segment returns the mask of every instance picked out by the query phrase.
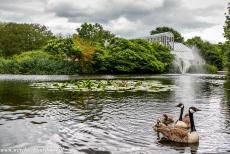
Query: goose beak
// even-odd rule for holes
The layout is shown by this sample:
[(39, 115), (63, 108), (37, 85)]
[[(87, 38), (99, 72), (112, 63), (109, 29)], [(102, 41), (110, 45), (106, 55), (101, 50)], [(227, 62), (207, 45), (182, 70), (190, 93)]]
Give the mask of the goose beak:
[(201, 110), (197, 108), (196, 107), (196, 111), (203, 111)]

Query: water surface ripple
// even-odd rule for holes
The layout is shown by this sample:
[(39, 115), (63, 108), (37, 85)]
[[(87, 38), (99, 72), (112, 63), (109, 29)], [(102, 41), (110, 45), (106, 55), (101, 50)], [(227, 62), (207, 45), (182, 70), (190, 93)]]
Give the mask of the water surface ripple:
[[(32, 88), (27, 81), (34, 82), (36, 81), (26, 80), (26, 82), (6, 80), (0, 81), (0, 149), (13, 148), (23, 148), (32, 149), (37, 147), (57, 149), (62, 147), (64, 151), (52, 151), (47, 153), (68, 153), (72, 154), (79, 153), (119, 154), (128, 153), (163, 153), (167, 154), (176, 153), (209, 153), (230, 152), (230, 84), (223, 76), (205, 75), (161, 75), (153, 77), (149, 76), (143, 76), (147, 79), (156, 80), (166, 84), (177, 86), (173, 91), (168, 91), (156, 93), (150, 92), (81, 92), (55, 91), (44, 89)], [(171, 143), (161, 143), (157, 141), (157, 137), (155, 133), (152, 129), (153, 120), (159, 117), (164, 113), (169, 113), (179, 117), (179, 110), (174, 106), (179, 102), (183, 102), (186, 107), (186, 111), (189, 106), (195, 106), (203, 110), (194, 115), (197, 130), (200, 136), (200, 143), (197, 145), (187, 145)], [(54, 80), (60, 80), (56, 76)], [(141, 80), (141, 75), (137, 77)], [(22, 154), (27, 152), (17, 152)], [(110, 78), (116, 78), (111, 75)], [(71, 77), (64, 77), (66, 79)], [(49, 77), (49, 80), (53, 79)], [(9, 154), (9, 152), (4, 153)]]

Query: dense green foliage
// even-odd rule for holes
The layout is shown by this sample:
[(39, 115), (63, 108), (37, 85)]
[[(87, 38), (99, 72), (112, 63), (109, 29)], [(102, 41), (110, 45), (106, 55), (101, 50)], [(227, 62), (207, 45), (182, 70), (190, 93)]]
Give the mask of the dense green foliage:
[(169, 66), (173, 60), (173, 56), (170, 53), (169, 49), (159, 44), (150, 43), (147, 41), (138, 39), (136, 40), (128, 40), (120, 38), (114, 38), (110, 43), (105, 49), (100, 49), (96, 51), (93, 55), (93, 59), (92, 60), (94, 63), (93, 67), (95, 72), (102, 73), (161, 73), (167, 70)]
[(208, 64), (216, 66), (219, 70), (223, 69), (224, 63), (224, 54), (225, 54), (220, 47), (220, 45), (215, 44), (211, 44), (211, 43), (207, 41), (203, 41), (200, 37), (195, 37), (191, 39), (188, 39), (186, 42), (187, 45), (192, 46), (196, 46), (198, 48), (201, 55), (205, 60)]
[(165, 32), (172, 32), (174, 35), (174, 41), (176, 42), (180, 42), (180, 43), (184, 42), (184, 39), (180, 33), (174, 29), (169, 27), (164, 27), (166, 26), (162, 27), (158, 27), (150, 32), (151, 36), (152, 35)]
[(7, 23), (0, 23), (0, 54), (3, 56), (11, 56), (15, 54), (18, 54), (24, 51), (28, 51), (42, 48), (46, 44), (49, 39), (53, 38), (53, 34), (44, 26), (37, 24), (27, 24)]
[(31, 52), (25, 52), (21, 55), (15, 56), (10, 59), (8, 59), (0, 58), (0, 73), (3, 74), (75, 74), (79, 72), (79, 67), (78, 63), (73, 62), (59, 59), (54, 59), (53, 56), (45, 52), (41, 51), (33, 51)]
[(102, 25), (101, 25), (97, 23), (93, 25), (94, 24), (92, 24), (85, 23), (81, 25), (81, 27), (76, 29), (79, 37), (85, 40), (90, 42), (95, 45), (104, 46), (106, 42), (111, 40), (111, 39), (115, 37), (116, 36), (109, 31), (103, 29)]
[(226, 48), (227, 52), (227, 57), (226, 55), (227, 59), (227, 65), (229, 70), (230, 66), (230, 3), (228, 3), (228, 5), (227, 10), (225, 23), (224, 28), (224, 36), (226, 39), (225, 45), (224, 47)]
[(224, 28), (224, 35), (228, 42), (229, 40), (230, 42), (230, 3), (228, 3), (228, 5), (227, 10), (225, 23)]
[[(110, 31), (104, 30), (102, 26), (98, 23), (94, 24), (85, 23), (81, 25), (81, 27), (76, 29), (77, 33), (70, 38), (56, 37), (44, 26), (37, 24), (28, 24), (2, 23), (0, 26), (0, 57), (0, 73), (25, 74), (64, 74), (87, 73), (110, 73), (114, 74), (123, 73), (163, 73), (168, 71), (174, 58), (168, 48), (158, 43), (151, 43), (145, 40), (138, 39), (130, 40), (122, 38), (117, 38)], [(212, 44), (206, 41), (204, 41), (199, 37), (195, 37), (186, 41), (187, 45), (193, 46), (195, 45), (200, 51), (201, 56), (204, 58), (209, 65), (199, 66), (192, 66), (190, 69), (191, 73), (196, 70), (205, 70), (210, 73), (216, 72), (216, 68), (221, 71), (227, 62), (227, 51), (229, 47), (228, 43), (220, 44)], [(155, 34), (165, 32), (173, 32), (176, 42), (183, 42), (184, 40), (180, 33), (172, 28), (166, 27), (158, 27), (150, 33)], [(225, 34), (229, 31), (225, 28)]]
[(45, 52), (46, 51), (53, 55), (62, 57), (71, 58), (74, 62), (77, 58), (79, 60), (81, 56), (81, 51), (78, 47), (74, 46), (74, 44), (71, 38), (63, 39), (65, 38), (59, 38), (51, 40), (47, 43), (47, 44), (45, 48)]

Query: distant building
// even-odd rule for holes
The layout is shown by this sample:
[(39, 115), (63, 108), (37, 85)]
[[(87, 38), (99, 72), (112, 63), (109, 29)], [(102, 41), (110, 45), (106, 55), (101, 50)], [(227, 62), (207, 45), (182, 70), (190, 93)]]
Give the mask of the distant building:
[(141, 38), (144, 39), (146, 39), (151, 42), (157, 42), (161, 43), (161, 44), (166, 46), (170, 48), (172, 50), (174, 50), (174, 37), (173, 33), (169, 32), (163, 32), (165, 33), (161, 33), (153, 35), (152, 35), (145, 37)]
[(168, 47), (171, 51), (171, 53), (175, 56), (174, 63), (173, 61), (174, 66), (178, 68), (180, 73), (186, 73), (190, 67), (190, 66), (195, 65), (200, 65), (205, 64), (205, 62), (199, 54), (197, 49), (194, 49), (187, 46), (182, 43), (176, 42), (174, 42), (174, 34), (170, 32), (163, 32), (165, 33), (161, 33), (143, 37), (140, 39), (145, 39), (149, 41), (150, 42), (158, 42), (163, 45)]

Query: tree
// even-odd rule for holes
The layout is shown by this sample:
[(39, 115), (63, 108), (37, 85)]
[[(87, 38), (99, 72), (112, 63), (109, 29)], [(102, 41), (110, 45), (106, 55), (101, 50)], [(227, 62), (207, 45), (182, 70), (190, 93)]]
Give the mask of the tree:
[(226, 18), (224, 28), (224, 37), (228, 40), (226, 41), (230, 41), (230, 3), (228, 3), (227, 12), (226, 14), (225, 12), (226, 17), (225, 15)]
[(93, 25), (94, 24), (92, 24), (85, 23), (81, 25), (81, 27), (76, 29), (77, 32), (79, 37), (85, 40), (90, 42), (95, 45), (97, 45), (104, 46), (106, 42), (111, 40), (111, 39), (115, 37), (116, 36), (109, 31), (103, 29), (102, 25), (101, 25), (97, 23)]
[(48, 30), (45, 26), (37, 24), (28, 24), (8, 23), (0, 23), (0, 52), (1, 50), (3, 56), (11, 56), (15, 54), (18, 54), (24, 51), (28, 51), (42, 48), (47, 42), (49, 40), (54, 37), (51, 31)]
[(53, 55), (60, 57), (72, 58), (70, 59), (74, 61), (77, 59), (80, 60), (82, 53), (81, 55), (81, 51), (78, 47), (74, 46), (74, 44), (71, 38), (63, 39), (65, 38), (59, 38), (51, 40), (50, 40), (46, 46), (45, 45), (45, 50)]
[(151, 36), (152, 35), (165, 32), (172, 32), (174, 35), (174, 39), (176, 42), (180, 42), (180, 43), (184, 42), (184, 39), (180, 33), (174, 29), (169, 27), (167, 27), (163, 26), (165, 27), (158, 27), (150, 32)]
[[(93, 63), (94, 71), (100, 73), (159, 73), (166, 72), (168, 68), (171, 64), (173, 60), (173, 56), (170, 52), (168, 48), (163, 46), (159, 44), (151, 43), (145, 40), (138, 39), (132, 40), (128, 40), (121, 38), (114, 38), (106, 48), (102, 50), (102, 49), (97, 50), (93, 55), (93, 60), (92, 58)], [(160, 56), (164, 56), (167, 58), (162, 57)]]
[(211, 43), (207, 41), (203, 41), (200, 37), (197, 36), (187, 40), (185, 43), (190, 46), (196, 46), (198, 48), (201, 55), (205, 60), (208, 64), (216, 66), (220, 71), (223, 67), (223, 63), (224, 59), (222, 55), (221, 56), (222, 51), (219, 51), (222, 49), (216, 44), (211, 44)]
[(227, 41), (225, 42), (225, 46), (227, 49), (226, 48), (227, 54), (227, 60), (228, 58), (227, 63), (229, 69), (230, 67), (230, 49), (229, 51), (230, 47), (230, 3), (228, 3), (227, 9), (227, 13), (225, 13), (226, 21), (225, 19), (224, 32), (224, 37), (225, 37)]

